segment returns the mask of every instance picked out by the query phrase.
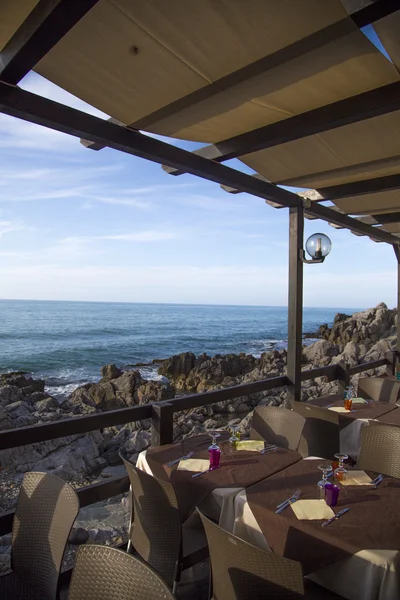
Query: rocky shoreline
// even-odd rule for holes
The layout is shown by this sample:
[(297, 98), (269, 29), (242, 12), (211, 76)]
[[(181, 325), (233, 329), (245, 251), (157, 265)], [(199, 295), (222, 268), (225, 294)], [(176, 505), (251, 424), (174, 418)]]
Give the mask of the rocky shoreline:
[[(161, 380), (146, 380), (137, 369), (123, 371), (113, 364), (102, 367), (100, 382), (81, 385), (61, 403), (45, 391), (45, 381), (33, 378), (22, 372), (0, 374), (0, 430), (11, 429), (169, 399), (179, 396), (224, 388), (286, 374), (286, 349), (276, 349), (262, 354), (259, 358), (244, 354), (234, 354), (210, 356), (204, 354), (197, 356), (190, 352), (155, 361)], [(19, 485), (24, 472), (32, 470), (45, 471), (58, 475), (78, 488), (121, 473), (119, 454), (121, 450), (134, 461), (139, 452), (151, 445), (150, 421), (143, 421), (7, 450), (0, 451), (0, 511), (9, 510), (15, 504)], [(332, 327), (323, 324), (317, 332), (305, 334), (319, 340), (303, 348), (303, 369), (307, 370), (343, 361), (351, 365), (380, 359), (395, 346), (396, 326), (396, 313), (381, 302), (377, 307), (351, 315), (337, 314)], [(240, 425), (241, 432), (247, 433), (253, 409), (259, 405), (280, 405), (286, 401), (286, 389), (279, 389), (250, 395), (175, 414), (174, 419), (174, 439), (190, 436), (231, 423)], [(78, 524), (87, 528), (92, 541), (105, 541), (126, 536), (126, 498), (117, 498), (81, 510)], [(336, 390), (337, 383), (328, 383), (321, 377), (303, 383), (302, 396), (304, 400)], [(0, 571), (2, 555), (6, 556), (8, 545), (0, 542)]]

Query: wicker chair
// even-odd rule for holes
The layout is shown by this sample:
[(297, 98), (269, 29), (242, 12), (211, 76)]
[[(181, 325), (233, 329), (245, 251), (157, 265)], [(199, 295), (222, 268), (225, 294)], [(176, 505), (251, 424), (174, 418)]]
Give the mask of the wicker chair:
[(140, 560), (118, 549), (99, 545), (87, 545), (80, 548), (78, 552), (69, 591), (68, 600), (174, 600), (173, 595), (166, 584), (156, 573)]
[(177, 498), (172, 484), (159, 480), (137, 468), (121, 456), (129, 476), (133, 498), (130, 537), (131, 542), (137, 553), (159, 573), (175, 592), (179, 583), (182, 571), (203, 561), (208, 558), (208, 548), (202, 525), (197, 513), (193, 513), (189, 518), (183, 521), (179, 509)]
[(304, 589), (302, 571), (300, 563), (280, 557), (263, 549), (258, 548), (239, 538), (229, 533), (200, 513), (201, 518), (206, 532), (210, 553), (212, 578), (213, 600), (292, 600), (304, 597)]
[(340, 447), (340, 440), (339, 417), (337, 413), (318, 406), (314, 406), (306, 402), (301, 402), (293, 401), (292, 406), (294, 411), (303, 416), (306, 420), (301, 436), (298, 451), (304, 458), (310, 456), (316, 456), (328, 459), (333, 459), (335, 453), (339, 451)]
[(369, 378), (360, 378), (358, 381), (358, 396), (376, 401), (385, 402), (396, 404), (399, 400), (400, 396), (400, 381), (379, 377), (371, 377)]
[(57, 595), (58, 576), (65, 547), (71, 528), (79, 510), (79, 501), (77, 495), (70, 485), (59, 478), (45, 473), (32, 472), (24, 475), (13, 522), (11, 563), (13, 572), (0, 578), (0, 597), (6, 600), (54, 600)]
[(251, 426), (250, 438), (254, 440), (264, 440), (269, 443), (274, 444), (280, 447), (297, 451), (305, 422), (305, 418), (291, 410), (282, 407), (264, 406), (259, 406), (254, 411)]
[(358, 458), (357, 465), (360, 469), (372, 471), (396, 478), (400, 478), (400, 455), (399, 451), (400, 443), (400, 428), (395, 426), (386, 425), (375, 424), (363, 428), (361, 432), (361, 446)]
[(197, 509), (201, 517), (206, 533), (210, 551), (212, 582), (212, 600), (296, 600), (300, 599), (313, 600), (344, 600), (342, 597), (306, 579), (303, 580), (302, 567), (299, 562), (287, 559), (253, 545), (230, 533), (206, 517)]

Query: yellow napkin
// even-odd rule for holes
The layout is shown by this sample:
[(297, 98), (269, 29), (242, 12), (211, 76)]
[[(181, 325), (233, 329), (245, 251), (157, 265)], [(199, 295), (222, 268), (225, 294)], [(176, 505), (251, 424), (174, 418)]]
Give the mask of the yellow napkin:
[(335, 516), (334, 511), (326, 504), (324, 500), (311, 499), (307, 500), (299, 500), (290, 505), (296, 516), (299, 520), (326, 520), (331, 518)]
[(178, 465), (177, 470), (203, 472), (209, 469), (209, 460), (203, 459), (188, 459), (184, 460), (181, 460)]
[(245, 441), (241, 441), (236, 444), (236, 448), (237, 450), (258, 451), (263, 450), (265, 445), (264, 441), (251, 440), (247, 440)]
[(372, 483), (372, 479), (362, 470), (355, 471), (349, 471), (347, 479), (340, 482), (343, 485), (352, 485), (350, 486), (359, 485), (368, 485)]
[(367, 400), (366, 400), (362, 398), (352, 398), (352, 403), (361, 404), (368, 404)]
[(351, 412), (343, 407), (329, 407), (329, 410), (340, 413), (346, 413)]

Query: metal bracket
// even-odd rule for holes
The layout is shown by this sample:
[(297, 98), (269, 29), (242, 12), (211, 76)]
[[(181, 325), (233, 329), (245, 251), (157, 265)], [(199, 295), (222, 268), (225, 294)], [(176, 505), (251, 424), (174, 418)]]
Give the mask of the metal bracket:
[(300, 249), (299, 253), (299, 257), (302, 262), (306, 264), (314, 264), (323, 263), (325, 259), (325, 257), (322, 257), (318, 259), (307, 259), (305, 253), (304, 249)]

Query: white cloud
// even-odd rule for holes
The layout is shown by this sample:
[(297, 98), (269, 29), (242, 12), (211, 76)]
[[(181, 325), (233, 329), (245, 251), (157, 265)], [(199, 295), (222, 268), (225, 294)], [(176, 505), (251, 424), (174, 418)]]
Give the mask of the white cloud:
[(10, 221), (0, 221), (0, 239), (6, 234), (27, 229), (24, 225)]

